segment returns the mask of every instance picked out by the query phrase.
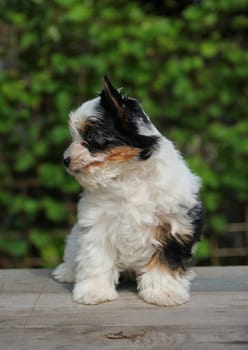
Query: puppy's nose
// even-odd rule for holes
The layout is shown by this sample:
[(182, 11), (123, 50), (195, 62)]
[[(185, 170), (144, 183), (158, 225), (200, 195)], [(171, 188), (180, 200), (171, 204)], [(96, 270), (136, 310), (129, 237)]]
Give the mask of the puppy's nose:
[(69, 165), (71, 160), (70, 157), (66, 157), (65, 159), (64, 157), (64, 164), (67, 168)]

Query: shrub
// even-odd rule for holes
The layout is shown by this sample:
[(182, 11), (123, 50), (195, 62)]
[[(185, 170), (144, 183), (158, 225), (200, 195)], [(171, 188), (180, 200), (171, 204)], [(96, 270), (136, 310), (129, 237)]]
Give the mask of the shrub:
[[(62, 153), (70, 139), (67, 127), (68, 112), (87, 99), (93, 97), (101, 88), (101, 77), (107, 73), (116, 84), (125, 87), (128, 94), (136, 96), (142, 103), (154, 121), (185, 155), (192, 169), (203, 178), (202, 194), (207, 213), (206, 232), (223, 233), (228, 222), (227, 209), (247, 202), (248, 182), (248, 168), (246, 164), (248, 152), (247, 85), (248, 67), (247, 36), (248, 20), (245, 0), (226, 0), (184, 1), (180, 4), (176, 1), (164, 2), (164, 6), (148, 1), (132, 1), (55, 0), (48, 2), (35, 0), (29, 1), (5, 1), (0, 5), (1, 16), (0, 71), (0, 115), (1, 154), (0, 171), (2, 189), (0, 193), (0, 201), (2, 210), (0, 245), (2, 266), (49, 266), (55, 264), (61, 255), (63, 235), (75, 219), (75, 204), (80, 187), (64, 171), (61, 164)], [(209, 245), (205, 239), (199, 256), (208, 256)]]

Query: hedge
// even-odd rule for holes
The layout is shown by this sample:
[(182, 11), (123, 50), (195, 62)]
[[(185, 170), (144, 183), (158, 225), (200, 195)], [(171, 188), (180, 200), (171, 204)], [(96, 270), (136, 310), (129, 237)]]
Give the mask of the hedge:
[[(101, 78), (106, 73), (117, 86), (123, 86), (127, 94), (138, 98), (156, 125), (170, 138), (183, 153), (192, 169), (203, 178), (202, 196), (207, 212), (205, 231), (217, 234), (224, 233), (230, 218), (226, 215), (247, 203), (248, 185), (248, 120), (247, 85), (248, 67), (247, 36), (248, 32), (247, 0), (166, 1), (162, 2), (110, 0), (95, 1), (89, 0), (29, 0), (3, 0), (0, 6), (1, 19), (0, 26), (0, 134), (1, 138), (0, 169), (1, 188), (0, 197), (1, 213), (0, 266), (53, 266), (61, 258), (64, 235), (75, 220), (75, 206), (80, 187), (63, 169), (62, 154), (70, 141), (67, 125), (69, 112), (87, 99), (94, 97), (101, 89)], [(199, 260), (209, 255), (208, 235), (199, 250)]]

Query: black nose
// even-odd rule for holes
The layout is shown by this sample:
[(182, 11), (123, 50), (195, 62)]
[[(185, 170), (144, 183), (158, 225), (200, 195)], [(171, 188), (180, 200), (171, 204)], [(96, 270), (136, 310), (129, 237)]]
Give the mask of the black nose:
[(70, 162), (70, 157), (66, 157), (68, 158), (64, 158), (64, 164), (67, 168), (69, 166)]

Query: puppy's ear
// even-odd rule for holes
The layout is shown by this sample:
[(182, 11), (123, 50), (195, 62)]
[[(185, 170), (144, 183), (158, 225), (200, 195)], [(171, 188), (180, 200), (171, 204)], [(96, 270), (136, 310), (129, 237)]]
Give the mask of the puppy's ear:
[(114, 88), (107, 76), (104, 76), (103, 81), (105, 96), (112, 105), (117, 109), (123, 108), (122, 107), (122, 97), (118, 90)]
[(107, 76), (104, 76), (103, 81), (104, 88), (101, 93), (101, 104), (106, 107), (110, 108), (114, 110), (114, 114), (119, 120), (122, 124), (126, 125), (128, 122), (128, 117), (126, 111), (126, 107), (124, 103), (123, 98), (119, 91), (115, 88), (113, 86)]
[(112, 113), (108, 113), (106, 117), (109, 117), (113, 119), (116, 127), (120, 133), (126, 137), (127, 144), (137, 148), (141, 149), (139, 156), (140, 159), (145, 160), (149, 158), (152, 154), (157, 144), (159, 137), (156, 135), (151, 135), (147, 136), (139, 133), (139, 121), (142, 120), (150, 125), (151, 123), (147, 118), (142, 109), (139, 105), (136, 100), (123, 97), (118, 90), (114, 88), (109, 79), (105, 76), (103, 80), (104, 89), (102, 91), (100, 95), (100, 103), (102, 107), (111, 112)]

